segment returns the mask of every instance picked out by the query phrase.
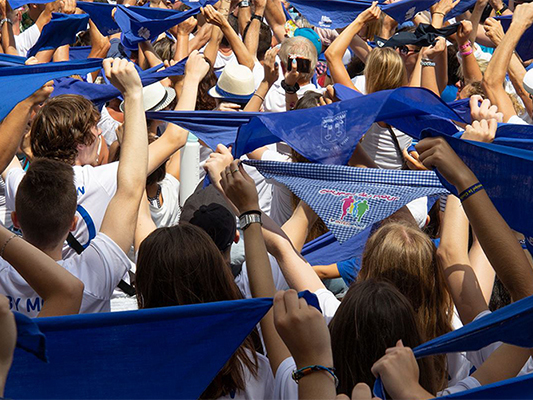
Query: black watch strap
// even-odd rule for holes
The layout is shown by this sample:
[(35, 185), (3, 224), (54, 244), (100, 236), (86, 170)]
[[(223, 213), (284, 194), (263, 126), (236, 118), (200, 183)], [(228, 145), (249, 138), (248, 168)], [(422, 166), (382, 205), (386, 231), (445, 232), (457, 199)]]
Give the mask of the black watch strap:
[(297, 92), (300, 88), (299, 84), (297, 82), (293, 85), (292, 86), (287, 84), (284, 79), (281, 82), (281, 86), (285, 91), (286, 93), (291, 94), (296, 94)]
[(257, 19), (258, 20), (261, 22), (263, 22), (263, 16), (255, 14), (254, 13), (251, 17), (251, 20)]

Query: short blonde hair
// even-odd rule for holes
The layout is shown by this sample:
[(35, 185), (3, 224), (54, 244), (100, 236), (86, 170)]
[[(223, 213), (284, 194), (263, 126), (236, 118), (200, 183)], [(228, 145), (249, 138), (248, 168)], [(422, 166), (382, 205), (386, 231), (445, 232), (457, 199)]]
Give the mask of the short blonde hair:
[(407, 84), (407, 72), (403, 60), (397, 52), (390, 48), (374, 48), (370, 53), (366, 62), (364, 73), (366, 81), (366, 90), (367, 94), (383, 90), (394, 89), (403, 86)]
[(310, 72), (305, 74), (301, 74), (302, 78), (309, 82), (312, 78), (315, 71), (318, 56), (316, 48), (310, 40), (301, 36), (285, 38), (281, 44), (281, 46), (278, 55), (285, 69), (287, 69), (287, 62), (289, 55), (295, 55), (310, 60)]

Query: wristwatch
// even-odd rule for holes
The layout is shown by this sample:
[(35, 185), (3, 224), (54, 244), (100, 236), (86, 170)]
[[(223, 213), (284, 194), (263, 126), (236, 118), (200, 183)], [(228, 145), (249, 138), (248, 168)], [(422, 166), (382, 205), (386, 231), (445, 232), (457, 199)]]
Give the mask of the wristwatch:
[(504, 12), (508, 9), (507, 5), (504, 4), (502, 8), (499, 10), (495, 11), (495, 14), (498, 16), (502, 16), (503, 12)]
[(239, 224), (241, 228), (243, 231), (247, 229), (250, 225), (254, 223), (258, 223), (262, 226), (261, 214), (258, 210), (257, 212), (249, 213), (251, 212), (242, 214), (239, 218)]
[(243, 8), (244, 7), (249, 7), (250, 5), (250, 4), (249, 0), (243, 0), (239, 3), (239, 7)]
[(254, 13), (251, 17), (251, 20), (257, 19), (258, 20), (261, 22), (263, 22), (263, 16), (255, 14)]
[(12, 25), (13, 25), (13, 23), (11, 19), (8, 18), (4, 18), (0, 20), (0, 29), (6, 22), (8, 23)]
[(281, 86), (285, 91), (288, 94), (296, 94), (297, 92), (300, 88), (299, 84), (297, 82), (293, 85), (292, 86), (287, 84), (284, 79), (281, 82)]

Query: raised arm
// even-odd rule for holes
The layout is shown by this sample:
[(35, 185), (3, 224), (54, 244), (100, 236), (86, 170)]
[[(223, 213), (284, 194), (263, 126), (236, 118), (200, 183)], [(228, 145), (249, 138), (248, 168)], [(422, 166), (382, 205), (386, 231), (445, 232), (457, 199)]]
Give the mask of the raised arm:
[[(182, 111), (193, 111), (195, 108), (198, 89), (199, 84), (209, 70), (209, 66), (204, 57), (195, 50), (190, 55), (186, 64), (182, 90), (177, 104), (175, 110)], [(168, 124), (167, 128), (158, 140), (149, 145), (149, 155), (148, 174), (152, 173), (156, 169), (172, 155), (186, 144), (188, 132), (184, 129), (174, 124)]]
[[(258, 47), (261, 24), (261, 19), (255, 18), (251, 19), (248, 19), (249, 23), (248, 28), (244, 41), (246, 47), (255, 60), (257, 59), (257, 51)], [(254, 0), (255, 6), (255, 10), (254, 15), (259, 17), (263, 17), (265, 10), (267, 0)], [(239, 17), (241, 17), (242, 9), (239, 9)]]
[(422, 56), (421, 64), (422, 68), (421, 80), (422, 86), (434, 92), (438, 96), (440, 96), (440, 91), (438, 83), (436, 67), (438, 63), (442, 62), (440, 55), (446, 52), (446, 39), (439, 36), (436, 42), (433, 46), (423, 48), (421, 52)]
[(472, 43), (469, 39), (472, 29), (472, 24), (468, 21), (462, 21), (457, 32), (456, 38), (460, 53), (462, 57), (462, 61), (461, 66), (463, 73), (465, 84), (468, 84), (473, 82), (480, 81), (484, 78), (474, 54), (474, 50), (472, 46)]
[(16, 105), (13, 109), (0, 124), (0, 171), (4, 172), (6, 168), (10, 163), (15, 155), (24, 135), (26, 132), (31, 113), (33, 108), (40, 105), (49, 97), (53, 90), (52, 80), (51, 80), (29, 97)]
[(144, 115), (142, 86), (140, 78), (133, 64), (123, 59), (105, 59), (103, 65), (106, 75), (113, 85), (119, 89), (124, 99), (124, 134), (121, 146), (121, 155), (117, 175), (117, 190), (106, 210), (100, 231), (109, 236), (126, 254), (130, 249), (134, 240), (134, 233), (137, 220), (139, 205), (146, 183), (148, 157), (148, 138), (146, 120)]
[(6, 54), (18, 55), (18, 53), (13, 32), (13, 24), (12, 20), (13, 16), (13, 11), (7, 0), (0, 0), (0, 20), (4, 21), (1, 25), (0, 35), (1, 37), (1, 44), (3, 49)]
[[(273, 297), (276, 291), (260, 223), (254, 222), (242, 227), (244, 239), (246, 263), (249, 279), (251, 292), (254, 297)], [(237, 208), (240, 214), (261, 215), (255, 183), (244, 170), (239, 161), (233, 161), (225, 170), (221, 177), (221, 184), (227, 196)], [(261, 321), (262, 333), (272, 370), (275, 374), (279, 366), (290, 354), (275, 329), (272, 308)]]
[[(217, 55), (219, 48), (223, 35), (221, 30), (218, 26), (213, 24), (208, 24), (212, 26), (211, 35), (208, 43), (204, 50), (204, 55), (211, 63), (214, 67), (216, 61)], [(231, 4), (231, 0), (220, 0), (220, 6), (218, 10), (225, 19), (228, 16)], [(205, 18), (204, 12), (202, 8), (202, 16)]]
[(276, 48), (272, 48), (267, 51), (263, 62), (264, 74), (264, 78), (254, 94), (245, 107), (244, 110), (249, 112), (253, 111), (260, 112), (265, 97), (269, 90), (279, 77), (279, 69), (276, 61), (276, 56), (279, 50)]
[[(197, 25), (197, 21), (195, 17), (191, 17), (181, 23), (177, 27), (177, 33), (176, 50), (174, 54), (174, 60), (179, 61), (189, 56), (190, 51), (189, 46), (189, 37), (190, 33), (194, 30)], [(200, 32), (197, 33), (200, 34)]]
[(342, 58), (346, 50), (350, 44), (353, 38), (363, 27), (366, 23), (379, 18), (381, 11), (377, 4), (377, 1), (373, 2), (371, 7), (361, 13), (357, 17), (332, 43), (325, 52), (326, 59), (333, 79), (335, 83), (339, 83), (351, 88), (357, 90), (352, 82), (346, 69), (342, 62)]
[(531, 25), (533, 21), (533, 4), (529, 3), (520, 5), (516, 8), (511, 25), (500, 44), (496, 49), (485, 73), (482, 83), (483, 89), (492, 103), (497, 105), (500, 110), (504, 115), (504, 121), (507, 122), (511, 116), (516, 115), (513, 105), (503, 86), (506, 73), (508, 69), (511, 58), (518, 42), (523, 34)]
[[(533, 115), (533, 103), (528, 93), (523, 86), (523, 81), (526, 71), (521, 61), (515, 52), (513, 53), (509, 64), (508, 73), (510, 79), (517, 94), (522, 100), (530, 116)], [(502, 26), (500, 22), (493, 18), (488, 18), (485, 22), (484, 27), (487, 35), (495, 45), (497, 48), (505, 36)]]
[(219, 27), (231, 46), (232, 49), (240, 65), (244, 65), (253, 70), (254, 66), (254, 59), (242, 41), (233, 29), (224, 15), (218, 11), (212, 5), (208, 5), (201, 10), (207, 22)]
[(43, 299), (44, 303), (38, 316), (42, 317), (77, 314), (79, 311), (83, 295), (84, 286), (82, 282), (40, 250), (0, 225), (0, 243), (3, 243), (3, 251), (1, 255), (8, 263), (12, 265), (37, 294)]
[(280, 0), (267, 0), (266, 4), (265, 15), (268, 24), (271, 28), (277, 41), (280, 43), (282, 42), (286, 35), (285, 28), (286, 18), (282, 8), (283, 7)]
[[(510, 293), (513, 301), (515, 301), (533, 294), (533, 271), (514, 234), (494, 206), (484, 190), (479, 190), (474, 194), (464, 199), (462, 205), (485, 253), (500, 279)], [(456, 187), (458, 194), (478, 183), (478, 179), (454, 152), (443, 138), (427, 138), (418, 143), (416, 147), (420, 155), (420, 159), (427, 168), (436, 168), (443, 175), (445, 179)]]

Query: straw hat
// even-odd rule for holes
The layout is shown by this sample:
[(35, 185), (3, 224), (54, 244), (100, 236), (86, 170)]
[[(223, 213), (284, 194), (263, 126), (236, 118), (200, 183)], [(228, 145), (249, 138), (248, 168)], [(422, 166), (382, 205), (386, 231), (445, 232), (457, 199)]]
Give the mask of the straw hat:
[(247, 102), (253, 95), (255, 91), (255, 86), (253, 73), (248, 67), (234, 63), (230, 63), (225, 66), (215, 86), (209, 90), (208, 94), (214, 98), (222, 99), (239, 102)]
[[(159, 111), (165, 108), (173, 101), (176, 96), (175, 90), (174, 89), (163, 86), (159, 81), (150, 85), (143, 87), (143, 105), (145, 111)], [(120, 110), (124, 113), (124, 101), (120, 105)]]

